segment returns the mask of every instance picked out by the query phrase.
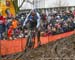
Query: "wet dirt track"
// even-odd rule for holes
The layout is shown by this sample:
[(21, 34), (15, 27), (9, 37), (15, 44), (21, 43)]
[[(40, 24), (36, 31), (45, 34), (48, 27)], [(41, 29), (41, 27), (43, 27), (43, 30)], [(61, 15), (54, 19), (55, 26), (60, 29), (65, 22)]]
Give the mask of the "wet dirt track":
[(9, 60), (9, 59), (12, 60), (10, 59), (19, 60), (17, 59), (22, 60), (75, 60), (75, 35), (72, 35), (72, 36), (62, 39), (59, 40), (54, 42), (50, 43), (47, 44), (42, 46), (35, 49), (29, 50), (26, 52), (22, 52), (14, 54), (15, 55), (2, 56), (2, 60), (4, 59)]

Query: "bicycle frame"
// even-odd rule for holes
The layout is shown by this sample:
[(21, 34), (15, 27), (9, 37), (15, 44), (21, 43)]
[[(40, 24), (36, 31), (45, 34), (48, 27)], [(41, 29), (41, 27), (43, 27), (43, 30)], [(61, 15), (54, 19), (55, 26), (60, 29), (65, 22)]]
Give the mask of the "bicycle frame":
[(32, 30), (29, 30), (28, 36), (27, 39), (27, 46), (28, 48), (31, 44), (31, 47), (33, 47), (33, 44), (32, 37), (33, 39), (32, 34)]

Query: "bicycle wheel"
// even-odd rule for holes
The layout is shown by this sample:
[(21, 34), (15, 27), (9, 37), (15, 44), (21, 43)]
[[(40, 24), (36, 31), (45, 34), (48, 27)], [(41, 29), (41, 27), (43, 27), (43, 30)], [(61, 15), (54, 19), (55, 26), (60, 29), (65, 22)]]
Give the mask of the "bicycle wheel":
[(31, 31), (28, 37), (28, 41), (27, 39), (28, 43), (28, 48), (32, 48), (33, 46), (32, 35), (32, 31)]

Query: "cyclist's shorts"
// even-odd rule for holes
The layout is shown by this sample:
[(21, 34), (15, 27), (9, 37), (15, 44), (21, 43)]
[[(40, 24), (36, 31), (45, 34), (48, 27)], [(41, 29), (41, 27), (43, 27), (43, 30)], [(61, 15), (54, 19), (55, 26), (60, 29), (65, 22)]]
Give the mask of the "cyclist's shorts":
[(37, 22), (37, 21), (33, 22), (30, 22), (29, 25), (29, 29), (31, 29), (31, 30), (35, 28), (36, 28)]

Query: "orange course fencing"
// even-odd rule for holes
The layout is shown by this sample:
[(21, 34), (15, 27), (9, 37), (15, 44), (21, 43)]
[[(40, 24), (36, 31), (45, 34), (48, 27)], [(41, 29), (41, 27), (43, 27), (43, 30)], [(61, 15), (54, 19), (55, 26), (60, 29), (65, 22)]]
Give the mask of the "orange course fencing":
[[(5, 55), (12, 54), (24, 51), (24, 50), (26, 46), (26, 40), (27, 42), (26, 38), (19, 38), (21, 39), (11, 40), (0, 40), (0, 42), (1, 50), (0, 55)], [(68, 32), (61, 34), (51, 36), (41, 37), (40, 36), (41, 44), (41, 45), (46, 44), (50, 42), (52, 42), (60, 39), (63, 38), (67, 37), (73, 34), (74, 34), (75, 31), (70, 31), (72, 32)], [(37, 39), (35, 39), (35, 47), (34, 47), (35, 49), (38, 45)]]

